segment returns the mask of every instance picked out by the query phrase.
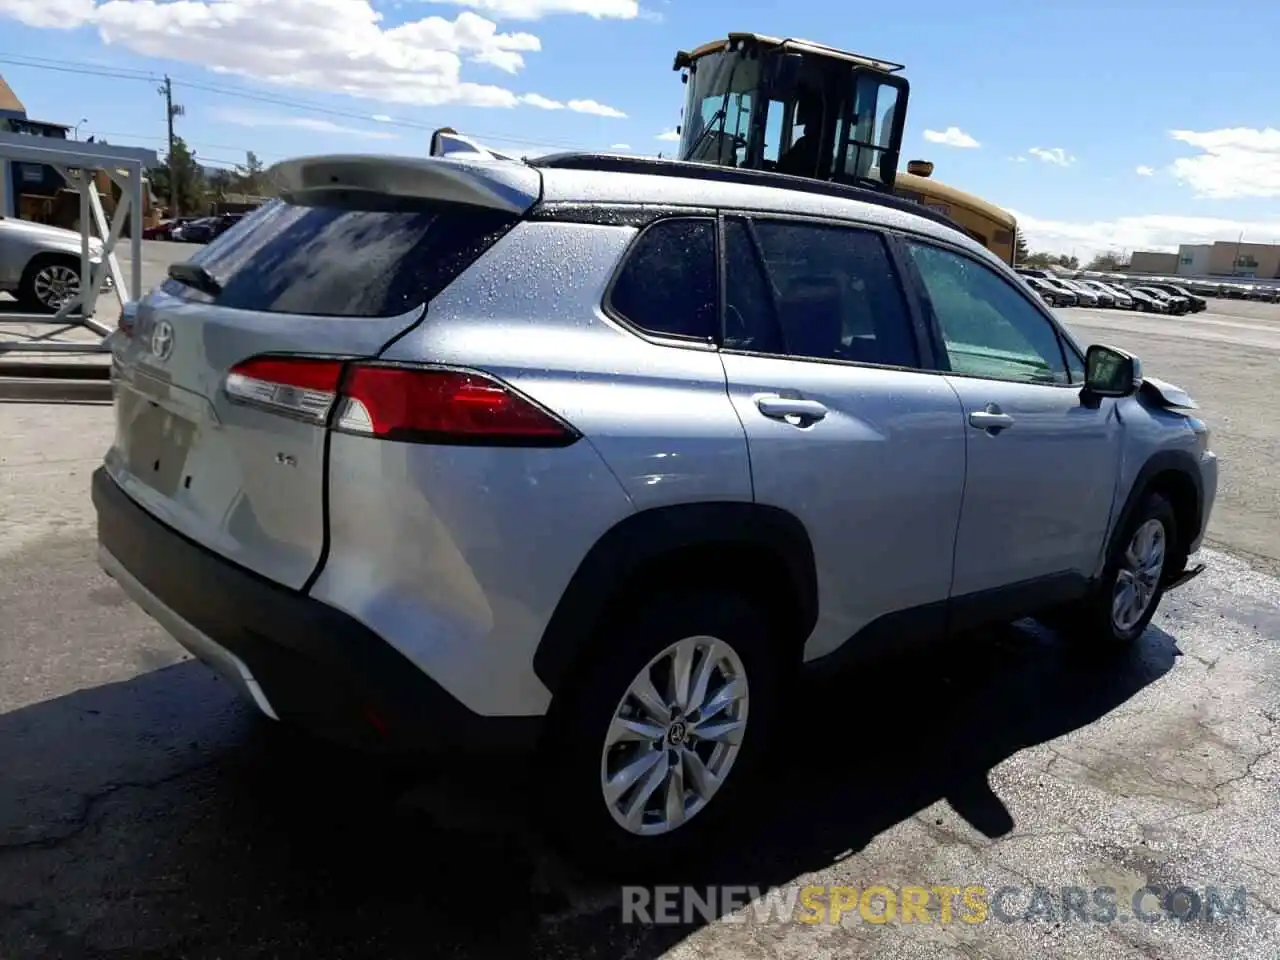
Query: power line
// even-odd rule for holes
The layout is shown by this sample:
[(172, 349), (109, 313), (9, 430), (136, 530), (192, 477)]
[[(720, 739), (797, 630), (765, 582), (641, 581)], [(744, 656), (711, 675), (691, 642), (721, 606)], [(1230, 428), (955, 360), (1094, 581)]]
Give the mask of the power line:
[[(174, 76), (171, 81), (173, 85), (233, 98), (313, 112), (378, 125), (433, 132), (437, 127), (416, 121), (395, 119), (375, 120), (368, 114), (331, 107), (304, 99), (266, 93), (259, 93)], [(153, 83), (167, 79), (156, 73), (128, 68), (108, 68), (76, 61), (52, 61), (48, 59), (9, 54), (2, 54), (0, 62), (35, 69)], [(470, 134), (477, 139), (502, 143), (574, 150), (578, 145), (563, 142), (474, 131)]]

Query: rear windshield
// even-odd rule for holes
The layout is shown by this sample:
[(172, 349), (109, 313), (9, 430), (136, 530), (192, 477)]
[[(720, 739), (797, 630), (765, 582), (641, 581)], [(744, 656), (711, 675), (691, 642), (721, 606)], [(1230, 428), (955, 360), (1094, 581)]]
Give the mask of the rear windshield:
[(407, 205), (384, 199), (375, 210), (367, 199), (336, 193), (315, 204), (303, 205), (276, 200), (245, 217), (189, 259), (215, 281), (204, 288), (171, 278), (162, 287), (172, 295), (234, 309), (281, 313), (373, 318), (401, 315), (428, 302), (517, 222), (516, 216), (475, 207), (417, 202)]

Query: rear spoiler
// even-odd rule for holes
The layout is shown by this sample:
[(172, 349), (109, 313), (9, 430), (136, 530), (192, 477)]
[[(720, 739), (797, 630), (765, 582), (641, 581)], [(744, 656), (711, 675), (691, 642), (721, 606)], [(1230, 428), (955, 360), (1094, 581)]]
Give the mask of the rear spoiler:
[(540, 173), (529, 165), (481, 149), (455, 149), (430, 158), (376, 155), (326, 155), (287, 160), (273, 166), (267, 173), (284, 198), (306, 203), (307, 197), (334, 191), (355, 192), (461, 204), (521, 215), (539, 200), (542, 186)]

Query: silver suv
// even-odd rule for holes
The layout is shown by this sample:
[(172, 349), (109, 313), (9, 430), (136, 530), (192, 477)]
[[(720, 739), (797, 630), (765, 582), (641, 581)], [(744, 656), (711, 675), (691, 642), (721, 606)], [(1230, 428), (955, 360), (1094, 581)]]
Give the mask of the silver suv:
[(118, 434), (93, 482), (103, 568), (180, 642), (239, 687), (265, 715), (376, 749), (536, 750), (555, 821), (578, 851), (626, 865), (668, 859), (718, 825), (764, 750), (798, 667), (1039, 613), (1085, 644), (1121, 648), (1142, 634), (1164, 590), (1187, 578), (1217, 491), (1217, 459), (1185, 393), (1141, 374), (1135, 358), (1103, 346), (1082, 349), (1003, 263), (920, 206), (846, 187), (669, 161), (566, 154), (530, 162), (333, 156), (292, 161), (276, 169), (285, 194), (173, 269), (169, 280), (127, 311), (112, 341)]

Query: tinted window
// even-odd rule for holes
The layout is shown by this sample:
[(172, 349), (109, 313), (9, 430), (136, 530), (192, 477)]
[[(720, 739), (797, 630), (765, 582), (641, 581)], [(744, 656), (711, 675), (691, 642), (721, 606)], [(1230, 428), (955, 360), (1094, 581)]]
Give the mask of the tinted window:
[(912, 329), (899, 284), (881, 237), (873, 232), (825, 225), (759, 220), (749, 230), (742, 221), (729, 221), (726, 236), (726, 286), (732, 310), (726, 310), (726, 345), (794, 356), (914, 367), (918, 361)]
[(389, 198), (386, 209), (368, 209), (368, 202), (348, 202), (345, 195), (333, 195), (322, 205), (299, 205), (276, 200), (237, 222), (189, 259), (204, 268), (222, 288), (213, 296), (171, 279), (165, 283), (167, 293), (238, 309), (294, 314), (361, 317), (396, 316), (428, 302), (516, 222), (513, 216), (472, 207), (416, 204), (400, 208)]
[(937, 247), (909, 244), (942, 334), (952, 371), (989, 378), (1051, 384), (1070, 382), (1056, 331), (1030, 300), (992, 270), (972, 259)]
[(659, 335), (713, 340), (717, 324), (717, 277), (715, 247), (715, 222), (707, 218), (680, 218), (655, 222), (643, 231), (633, 246), (614, 283), (609, 302), (614, 311), (639, 328)]

